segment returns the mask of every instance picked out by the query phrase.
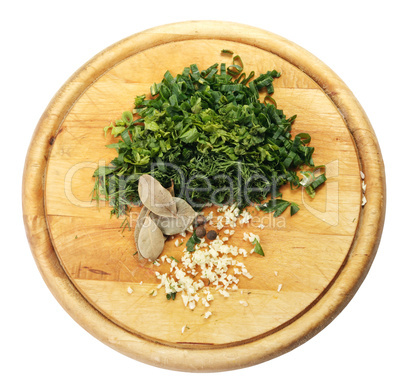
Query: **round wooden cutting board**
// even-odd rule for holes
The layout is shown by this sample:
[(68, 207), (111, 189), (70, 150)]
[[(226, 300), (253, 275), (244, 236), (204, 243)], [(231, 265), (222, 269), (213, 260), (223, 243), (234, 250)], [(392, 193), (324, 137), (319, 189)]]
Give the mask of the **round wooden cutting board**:
[[(364, 112), (348, 88), (327, 66), (298, 46), (274, 34), (248, 26), (230, 23), (200, 21), (167, 25), (148, 30), (121, 41), (102, 52), (76, 72), (54, 97), (37, 126), (26, 160), (23, 190), (23, 207), (26, 230), (33, 254), (43, 277), (53, 294), (70, 315), (88, 331), (104, 343), (133, 358), (160, 367), (188, 371), (219, 371), (249, 366), (278, 356), (300, 345), (321, 330), (345, 307), (365, 277), (376, 252), (383, 227), (385, 208), (385, 178), (383, 164), (376, 137)], [(194, 310), (185, 307), (179, 295), (175, 301), (167, 300), (162, 288), (154, 295), (158, 282), (154, 271), (166, 271), (166, 263), (159, 266), (137, 258), (133, 234), (136, 216), (141, 208), (134, 208), (130, 217), (131, 227), (121, 228), (122, 219), (110, 218), (110, 207), (91, 202), (94, 170), (100, 165), (107, 165), (117, 154), (104, 146), (116, 141), (110, 134), (105, 137), (103, 128), (132, 108), (135, 95), (149, 94), (150, 85), (161, 81), (167, 69), (174, 75), (195, 62), (202, 70), (215, 63), (230, 62), (230, 57), (221, 54), (221, 49), (229, 49), (241, 56), (246, 72), (255, 71), (257, 75), (276, 68), (282, 76), (274, 81), (276, 103), (288, 117), (297, 114), (291, 135), (306, 131), (311, 135), (315, 164), (326, 165), (327, 181), (312, 200), (301, 190), (282, 189), (283, 198), (298, 203), (301, 209), (294, 217), (285, 211), (278, 219), (249, 207), (254, 222), (238, 226), (227, 242), (251, 251), (252, 244), (242, 238), (245, 231), (260, 235), (265, 258), (255, 253), (236, 259), (245, 264), (253, 279), (242, 277), (236, 289), (227, 298), (214, 291), (215, 298), (207, 309), (200, 301)], [(174, 241), (189, 238), (189, 234), (168, 240), (163, 253), (180, 260), (184, 245), (177, 247)], [(204, 316), (207, 310), (213, 313), (207, 320)], [(366, 188), (362, 188), (362, 171)]]

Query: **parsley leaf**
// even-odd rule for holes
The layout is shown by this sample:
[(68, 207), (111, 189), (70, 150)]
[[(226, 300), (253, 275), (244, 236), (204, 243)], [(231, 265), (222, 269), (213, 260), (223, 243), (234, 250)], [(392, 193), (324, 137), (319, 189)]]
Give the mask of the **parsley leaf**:
[(255, 244), (254, 251), (255, 252), (261, 255), (261, 256), (265, 256), (265, 254), (264, 253), (261, 245), (257, 239), (256, 237), (253, 242), (254, 246)]
[(186, 244), (187, 250), (190, 252), (194, 252), (195, 250), (195, 245), (200, 243), (201, 241), (201, 239), (197, 237), (196, 232), (195, 234), (195, 230), (192, 235), (189, 239)]
[(299, 205), (293, 202), (292, 202), (290, 207), (291, 215), (292, 216), (298, 212), (300, 208), (299, 209)]
[(274, 213), (274, 217), (277, 217), (281, 215), (291, 204), (290, 202), (282, 199), (272, 199), (267, 202), (259, 206), (259, 209), (267, 213), (275, 212)]
[(274, 213), (274, 217), (278, 217), (279, 216), (290, 206), (290, 212), (291, 216), (292, 216), (298, 212), (300, 208), (298, 204), (281, 199), (272, 199), (267, 202), (257, 207), (258, 210), (261, 210), (267, 213), (275, 212)]

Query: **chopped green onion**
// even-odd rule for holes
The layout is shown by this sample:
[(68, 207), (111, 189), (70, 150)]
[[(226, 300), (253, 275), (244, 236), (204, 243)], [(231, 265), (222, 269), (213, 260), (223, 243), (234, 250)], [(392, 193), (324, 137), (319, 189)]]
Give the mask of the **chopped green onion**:
[[(201, 207), (213, 199), (215, 204), (222, 204), (232, 200), (241, 208), (253, 203), (259, 203), (269, 197), (274, 198), (280, 197), (280, 187), (288, 183), (294, 189), (304, 185), (310, 194), (325, 181), (324, 177), (314, 178), (314, 185), (302, 183), (297, 174), (298, 169), (304, 165), (314, 167), (312, 156), (315, 148), (308, 146), (312, 137), (306, 133), (297, 134), (292, 140), (291, 129), (296, 116), (287, 118), (272, 96), (274, 79), (280, 76), (279, 71), (271, 70), (256, 76), (252, 70), (247, 78), (242, 58), (229, 50), (221, 50), (222, 54), (234, 55), (230, 64), (215, 63), (201, 71), (196, 64), (191, 64), (175, 76), (167, 70), (161, 81), (150, 86), (151, 98), (141, 95), (135, 97), (133, 111), (124, 111), (121, 117), (104, 128), (105, 136), (109, 132), (119, 140), (105, 146), (116, 151), (117, 155), (108, 166), (99, 167), (94, 173), (95, 183), (91, 197), (97, 201), (107, 200), (113, 208), (111, 214), (119, 216), (127, 212), (130, 207), (140, 203), (138, 192), (138, 178), (144, 174), (150, 174), (166, 187), (173, 182), (176, 193), (181, 192), (182, 197), (191, 197), (193, 207)], [(273, 212), (276, 217), (291, 204), (277, 202)], [(189, 249), (193, 249), (198, 242), (193, 236), (187, 243)], [(233, 182), (233, 191), (227, 186), (229, 180)], [(293, 205), (292, 213), (298, 212)], [(175, 165), (174, 169), (167, 165)], [(221, 178), (223, 174), (228, 178)]]
[(234, 52), (232, 50), (226, 49), (222, 49), (221, 52), (223, 54), (228, 54), (233, 55)]

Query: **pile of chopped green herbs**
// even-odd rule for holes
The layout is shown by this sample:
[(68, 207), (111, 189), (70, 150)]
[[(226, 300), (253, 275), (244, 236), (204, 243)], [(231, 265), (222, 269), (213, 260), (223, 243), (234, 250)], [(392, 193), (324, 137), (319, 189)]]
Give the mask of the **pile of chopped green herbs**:
[[(174, 77), (168, 70), (160, 83), (151, 85), (151, 98), (147, 99), (145, 95), (135, 97), (133, 112), (125, 111), (121, 118), (104, 128), (105, 134), (110, 130), (114, 137), (119, 138), (118, 142), (106, 146), (117, 150), (118, 155), (109, 166), (98, 168), (94, 174), (95, 180), (93, 198), (97, 200), (106, 199), (113, 208), (112, 214), (122, 215), (132, 206), (140, 203), (138, 193), (138, 179), (143, 174), (150, 174), (166, 188), (173, 186), (176, 196), (183, 198), (196, 208), (208, 203), (221, 204), (236, 202), (240, 208), (255, 202), (259, 203), (270, 195), (274, 199), (281, 196), (279, 188), (289, 182), (292, 188), (298, 188), (301, 182), (296, 172), (304, 165), (310, 167), (315, 166), (312, 157), (315, 148), (309, 146), (310, 135), (303, 133), (291, 138), (291, 126), (297, 116), (287, 118), (282, 110), (277, 109), (275, 101), (271, 96), (274, 92), (273, 81), (281, 75), (275, 69), (255, 77), (254, 71), (248, 75), (244, 72), (241, 58), (235, 55), (230, 65), (217, 63), (202, 71), (194, 63)], [(312, 196), (315, 190), (310, 186), (308, 191)], [(281, 200), (281, 209), (289, 206)], [(262, 209), (270, 210), (276, 207), (272, 205)], [(223, 54), (233, 54), (229, 51), (223, 50)], [(292, 205), (292, 214), (298, 212)], [(325, 176), (320, 179), (321, 183), (325, 181)]]

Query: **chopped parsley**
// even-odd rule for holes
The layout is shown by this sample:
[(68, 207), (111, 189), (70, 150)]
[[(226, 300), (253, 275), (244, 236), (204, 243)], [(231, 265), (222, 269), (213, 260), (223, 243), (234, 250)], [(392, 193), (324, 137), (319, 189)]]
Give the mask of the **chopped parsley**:
[[(173, 183), (175, 195), (184, 199), (195, 208), (200, 208), (207, 203), (223, 204), (236, 202), (240, 209), (254, 202), (259, 204), (268, 197), (275, 198), (280, 196), (280, 187), (288, 183), (294, 188), (301, 186), (297, 171), (303, 166), (314, 167), (312, 156), (315, 149), (309, 145), (311, 138), (307, 133), (297, 134), (292, 140), (291, 127), (297, 116), (287, 118), (282, 110), (278, 109), (272, 96), (274, 92), (273, 81), (281, 75), (274, 68), (256, 76), (253, 70), (246, 75), (242, 59), (228, 50), (223, 50), (224, 57), (232, 56), (232, 64), (216, 63), (201, 71), (195, 63), (184, 68), (181, 74), (173, 75), (167, 70), (160, 83), (155, 83), (150, 87), (151, 97), (144, 95), (135, 97), (133, 111), (125, 111), (120, 118), (104, 128), (105, 135), (110, 132), (118, 141), (105, 146), (116, 150), (117, 155), (108, 166), (101, 166), (94, 172), (95, 182), (92, 196), (96, 201), (107, 200), (113, 208), (111, 214), (120, 215), (126, 213), (131, 205), (139, 204), (138, 181), (141, 175), (150, 174), (165, 187), (170, 187)], [(291, 214), (295, 214), (299, 208), (294, 204), (275, 201), (274, 216), (278, 215), (291, 205)], [(310, 195), (314, 194), (316, 187), (324, 181), (325, 176), (316, 179), (308, 188)], [(194, 235), (186, 245), (192, 249), (195, 243)], [(269, 205), (263, 210), (272, 209)]]

